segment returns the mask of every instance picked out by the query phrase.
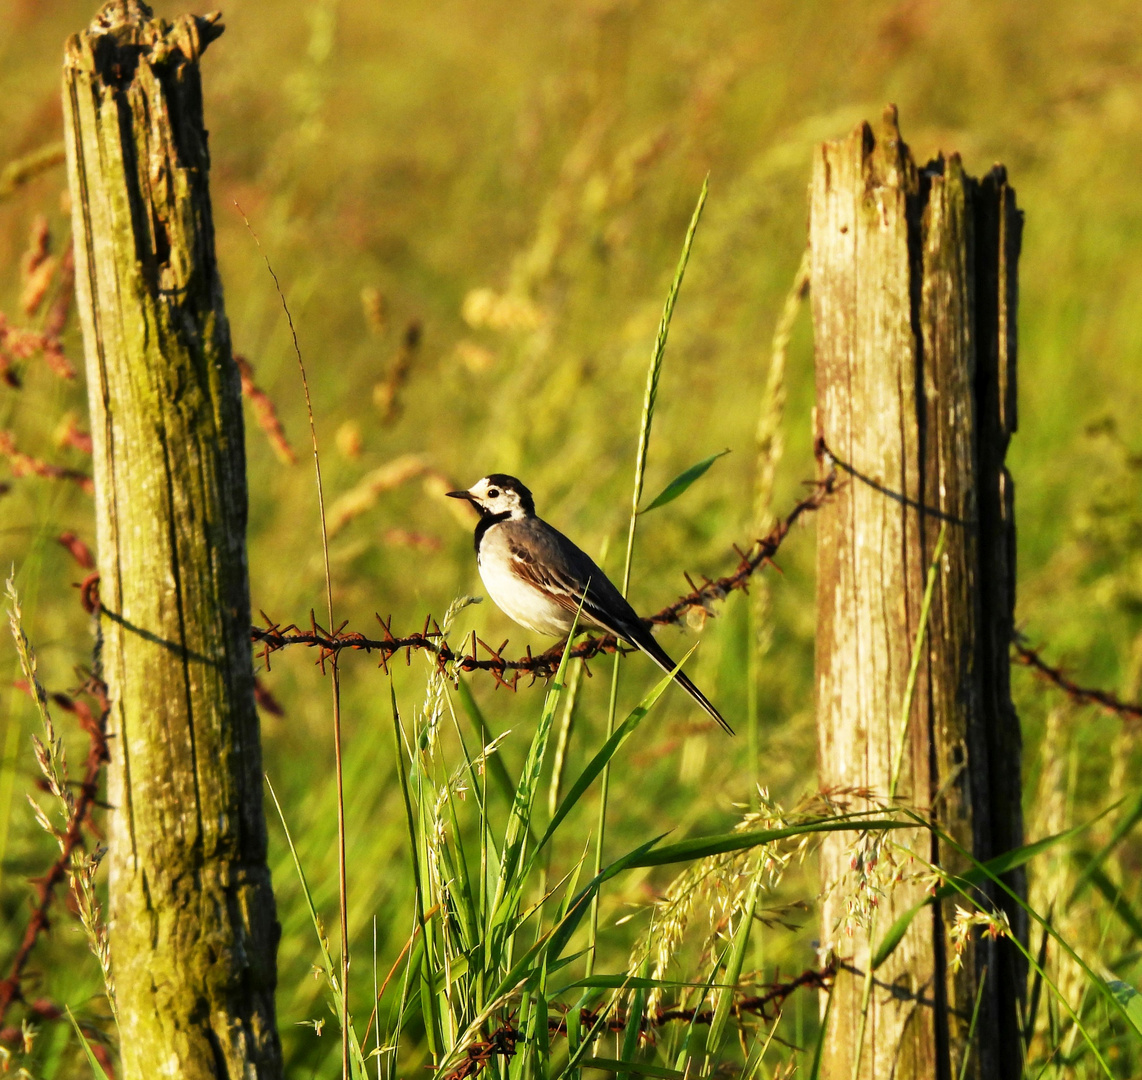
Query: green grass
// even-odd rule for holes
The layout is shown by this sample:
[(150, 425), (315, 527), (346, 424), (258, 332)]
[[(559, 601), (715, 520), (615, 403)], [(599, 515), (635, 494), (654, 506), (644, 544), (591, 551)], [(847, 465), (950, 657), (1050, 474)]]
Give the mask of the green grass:
[[(1136, 3), (995, 2), (658, 5), (253, 3), (226, 11), (228, 30), (203, 59), (218, 241), (234, 340), (279, 408), (302, 465), (282, 467), (248, 415), (253, 605), (288, 623), (322, 607), (323, 569), (296, 363), (272, 283), (232, 201), (242, 203), (283, 281), (306, 357), (330, 499), (396, 456), (416, 450), (458, 486), (496, 469), (521, 474), (549, 518), (620, 577), (647, 364), (694, 197), (708, 172), (711, 186), (661, 372), (645, 486), (653, 495), (696, 462), (731, 449), (684, 497), (640, 519), (630, 594), (637, 609), (654, 610), (686, 588), (681, 572), (723, 573), (754, 523), (755, 438), (774, 329), (805, 245), (805, 190), (812, 147), (895, 101), (917, 158), (958, 148), (972, 174), (1006, 161), (1027, 217), (1020, 290), (1020, 429), (1010, 449), (1018, 518), (1020, 627), (1082, 678), (1137, 697), (1142, 689), (1142, 519), (1139, 514), (1142, 311), (1142, 97)], [(561, 1068), (566, 1043), (541, 1044), (542, 1012), (560, 1002), (605, 1003), (610, 987), (564, 987), (574, 977), (531, 953), (592, 879), (588, 843), (596, 822), (593, 786), (574, 800), (535, 864), (528, 861), (544, 831), (560, 712), (543, 721), (545, 687), (496, 690), (484, 679), (443, 695), (432, 762), (420, 761), (428, 665), (393, 666), (414, 827), (411, 836), (393, 739), (389, 681), (363, 656), (345, 656), (342, 671), (352, 1017), (360, 1038), (371, 1010), (373, 926), (381, 981), (418, 928), (377, 1013), (383, 1043), (401, 1041), (379, 1064), (404, 1076), (455, 1046), (513, 965), (532, 954), (517, 1019), (537, 1033), (535, 1053)], [(615, 755), (604, 864), (667, 832), (663, 845), (730, 832), (761, 781), (776, 804), (791, 808), (813, 783), (813, 529), (787, 541), (758, 626), (745, 596), (730, 596), (686, 668), (731, 720), (757, 715), (752, 742), (694, 730), (686, 696), (670, 688)], [(267, 681), (288, 715), (264, 718), (265, 760), (293, 839), (271, 819), (271, 857), (282, 924), (278, 1011), (290, 1075), (335, 1075), (341, 1056), (309, 903), (327, 930), (337, 924), (337, 816), (327, 688), (304, 651), (277, 655)], [(469, 531), (429, 478), (392, 489), (330, 542), (333, 599), (339, 616), (367, 633), (375, 610), (411, 630), (478, 587)], [(1072, 830), (1118, 799), (1136, 799), (1142, 759), (1136, 732), (1090, 710), (1071, 710), (1018, 670), (1013, 675), (1025, 738), (1027, 841)], [(1138, 987), (1139, 839), (1107, 817), (1031, 862), (1031, 903), (1094, 971)], [(69, 487), (21, 479), (0, 500), (0, 572), (14, 562), (28, 630), (50, 689), (75, 685), (74, 666), (90, 662), (90, 627), (69, 586), (83, 577), (54, 538), (67, 529), (94, 543), (90, 501)], [(0, 164), (59, 136), (58, 65), (63, 38), (86, 23), (95, 4), (10, 2), (0, 31)], [(502, 902), (498, 960), (480, 973), (454, 972), (452, 999), (431, 983), (468, 925), (449, 926), (414, 889), (413, 856), (431, 884), (426, 834), (440, 793), (500, 735), (487, 769), (440, 805), (455, 870), (464, 857), (473, 918), (490, 918), (521, 776), (532, 805)], [(1099, 1075), (1083, 1028), (1117, 1077), (1138, 1072), (1127, 1024), (1073, 961), (1053, 945), (1027, 1075)], [(30, 701), (0, 686), (0, 958), (9, 955), (26, 919), (27, 880), (54, 857), (23, 799), (37, 779), (28, 736), (38, 724)], [(677, 868), (632, 865), (600, 885), (598, 973), (626, 976)], [(811, 342), (805, 306), (792, 326), (784, 375), (784, 452), (769, 507), (780, 513), (810, 476)], [(30, 452), (82, 469), (84, 457), (51, 441), (63, 412), (83, 408), (83, 392), (32, 366), (19, 393), (0, 386), (0, 421)], [(85, 1033), (108, 1023), (98, 967), (64, 921), (36, 950), (37, 994), (70, 1004)], [(48, 214), (58, 246), (67, 234), (58, 169), (0, 202), (0, 310), (16, 318), (20, 257), (34, 213)], [(606, 664), (581, 683), (562, 773), (565, 801), (605, 744)], [(735, 947), (692, 926), (667, 977), (690, 1006), (713, 1000)], [(814, 997), (789, 1004), (771, 1043), (762, 1029), (747, 1051), (760, 1077), (793, 1058), (811, 1071), (819, 1010)], [(759, 923), (740, 962), (765, 980), (813, 965), (814, 912), (794, 931)], [(70, 1024), (44, 1023), (26, 1064), (37, 1077), (91, 1075)], [(385, 423), (371, 398), (414, 318), (425, 331), (395, 422)], [(486, 603), (457, 612), (452, 635), (543, 648)], [(758, 902), (764, 913), (816, 895), (816, 867), (794, 860)], [(663, 1036), (656, 1066), (676, 1070), (707, 1053), (704, 1029), (683, 1027)], [(626, 661), (615, 717), (630, 716), (658, 676), (636, 656)], [(626, 1037), (596, 1045), (578, 1034), (579, 1060), (635, 1057)], [(369, 286), (385, 295), (389, 325), (369, 330), (359, 296)], [(492, 289), (501, 318), (480, 318), (465, 298)], [(664, 631), (664, 646), (680, 657), (696, 635)], [(0, 649), (3, 683), (19, 678), (13, 652)], [(84, 752), (81, 734), (60, 723), (74, 762)]]

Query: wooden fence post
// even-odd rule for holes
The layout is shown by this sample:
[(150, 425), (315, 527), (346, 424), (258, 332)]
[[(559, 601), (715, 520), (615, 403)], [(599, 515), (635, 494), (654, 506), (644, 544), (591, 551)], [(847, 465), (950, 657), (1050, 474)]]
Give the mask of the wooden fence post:
[(124, 1074), (128, 1080), (281, 1077), (281, 1056), (273, 1009), (278, 926), (266, 858), (259, 731), (254, 702), (246, 541), (247, 497), (239, 373), (234, 365), (215, 254), (198, 59), (221, 30), (216, 16), (159, 20), (138, 0), (106, 3), (88, 30), (67, 41), (63, 77), (65, 131), (75, 239), (77, 293), (84, 337), (94, 450), (104, 675), (110, 694), (110, 930)]
[[(836, 463), (845, 484), (818, 515), (817, 697), (820, 783), (859, 810), (896, 797), (931, 819), (960, 847), (982, 860), (1021, 844), (1020, 730), (1007, 685), (1014, 599), (1014, 530), (1011, 480), (1002, 463), (1014, 427), (1016, 272), (1022, 219), (1001, 167), (979, 182), (965, 175), (957, 155), (916, 168), (890, 108), (876, 137), (865, 123), (844, 140), (823, 144), (815, 159), (810, 194), (811, 281), (816, 360), (818, 450), (825, 464)], [(924, 829), (895, 834), (875, 866), (840, 833), (824, 845), (821, 866), (824, 887), (822, 943), (848, 964), (835, 980), (823, 1072), (828, 1078), (957, 1078), (967, 1054), (967, 1076), (988, 1080), (1020, 1075), (1018, 1016), (1024, 973), (1013, 945), (973, 935), (958, 971), (952, 960), (955, 899), (923, 909), (896, 950), (867, 980), (871, 951), (894, 920), (927, 894), (919, 876), (929, 861), (954, 874), (967, 868), (965, 857)], [(947, 530), (907, 719), (902, 716), (929, 570), (941, 530)], [(862, 895), (876, 897), (871, 931), (844, 932), (850, 899)], [(1018, 907), (991, 891), (1020, 932)], [(971, 1047), (967, 1035), (981, 981), (980, 1013)], [(893, 858), (904, 879), (892, 885)]]

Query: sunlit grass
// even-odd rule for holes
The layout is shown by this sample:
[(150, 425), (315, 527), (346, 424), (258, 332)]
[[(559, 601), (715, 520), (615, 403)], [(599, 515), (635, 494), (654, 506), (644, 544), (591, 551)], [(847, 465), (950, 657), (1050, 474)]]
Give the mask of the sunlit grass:
[[(733, 448), (684, 500), (641, 521), (631, 599), (649, 611), (685, 588), (680, 572), (717, 572), (752, 532), (755, 430), (774, 326), (804, 246), (804, 191), (812, 148), (895, 99), (917, 156), (959, 148), (973, 173), (1005, 160), (1029, 220), (1021, 269), (1021, 411), (1010, 458), (1017, 485), (1021, 624), (1079, 673), (1135, 697), (1141, 686), (1136, 415), (1141, 411), (1142, 284), (1137, 179), (1142, 152), (1136, 3), (1050, 4), (837, 5), (584, 6), (273, 4), (257, 0), (226, 11), (228, 30), (204, 60), (219, 245), (236, 347), (251, 356), (297, 447), (306, 429), (287, 329), (232, 200), (237, 197), (257, 225), (294, 304), (323, 431), (353, 420), (362, 434), (357, 457), (330, 444), (323, 459), (331, 498), (351, 489), (372, 469), (413, 450), (459, 480), (497, 467), (522, 474), (557, 523), (595, 554), (610, 539), (608, 573), (619, 578), (646, 361), (695, 191), (708, 170), (713, 188), (671, 333), (646, 481), (652, 491), (708, 453)], [(735, 595), (705, 631), (691, 674), (728, 711), (744, 716), (751, 687), (754, 739), (719, 753), (721, 734), (694, 733), (685, 696), (668, 692), (622, 753), (626, 778), (609, 816), (608, 850), (624, 852), (659, 832), (712, 833), (730, 828), (759, 778), (782, 805), (795, 805), (812, 768), (813, 529), (790, 538), (761, 625), (748, 626), (748, 599)], [(414, 914), (406, 828), (394, 753), (388, 683), (363, 657), (346, 657), (344, 705), (353, 1012), (363, 1032), (374, 914), (384, 972), (410, 936)], [(363, 630), (376, 610), (413, 629), (459, 594), (477, 591), (468, 531), (421, 478), (389, 491), (330, 545), (336, 610)], [(93, 542), (90, 504), (71, 490), (22, 480), (0, 499), (0, 572), (13, 562), (47, 685), (65, 689), (91, 657), (89, 623), (68, 587), (82, 576), (54, 540), (66, 528)], [(1060, 705), (1047, 736), (1049, 698), (1019, 670), (1013, 676), (1025, 732), (1029, 841), (1083, 823), (1107, 799), (1137, 794), (1139, 740), (1116, 721)], [(318, 914), (331, 927), (336, 917), (335, 805), (326, 691), (306, 655), (278, 655), (268, 681), (288, 715), (264, 720), (266, 756)], [(283, 467), (250, 422), (250, 554), (255, 608), (302, 621), (324, 591), (309, 472)], [(1137, 986), (1138, 840), (1102, 825), (1031, 868), (1032, 884), (1087, 883), (1057, 918), (1065, 939)], [(92, 16), (94, 4), (11, 4), (0, 40), (0, 162), (58, 136), (58, 62), (62, 39)], [(296, 1024), (327, 1014), (307, 903), (282, 832), (270, 830), (281, 924), (279, 1012), (291, 1075), (331, 1070), (337, 1039)], [(21, 933), (25, 887), (52, 857), (21, 799), (35, 774), (27, 739), (35, 714), (22, 694), (0, 692), (4, 943)], [(518, 777), (541, 711), (541, 686), (510, 695), (473, 680), (472, 701), (503, 741), (486, 780), (490, 821), (506, 821), (502, 780)], [(82, 406), (82, 390), (32, 368), (20, 393), (0, 387), (0, 424), (49, 457), (79, 467), (83, 457), (51, 440), (63, 411)], [(785, 458), (774, 478), (773, 507), (785, 506), (810, 473), (811, 343), (802, 313), (786, 355)], [(33, 213), (48, 213), (59, 250), (68, 230), (56, 172), (0, 203), (0, 311), (16, 312), (19, 258)], [(646, 927), (645, 902), (669, 886), (669, 874), (645, 868), (611, 879), (601, 907), (606, 971), (620, 971)], [(101, 983), (81, 944), (59, 932), (38, 953), (45, 994), (82, 1010)], [(1084, 1042), (1053, 994), (1045, 991), (1029, 1060), (1082, 1073)], [(603, 741), (608, 680), (582, 678), (564, 789)], [(425, 327), (397, 420), (387, 423), (373, 402), (413, 318)], [(794, 933), (759, 927), (764, 975), (812, 964), (813, 914)], [(81, 1060), (63, 1023), (42, 1033), (32, 1059), (38, 1076), (73, 1075)], [(551, 886), (582, 853), (595, 812), (580, 804), (552, 841)], [(537, 645), (486, 604), (460, 613), (456, 633)], [(1061, 957), (1049, 975), (1095, 1030), (1105, 1007)], [(513, 302), (516, 321), (465, 320), (465, 299), (481, 288)], [(425, 668), (417, 662), (392, 674), (406, 724), (424, 695)], [(781, 1032), (812, 1051), (818, 1003), (790, 1004)], [(793, 866), (768, 904), (815, 896), (816, 873)], [(389, 326), (371, 329), (359, 297), (366, 286), (385, 295)], [(641, 670), (622, 686), (618, 718), (639, 702), (651, 678)], [(422, 1031), (412, 1019), (401, 1039), (413, 1064)], [(1083, 433), (1090, 420), (1117, 417), (1116, 435)], [(777, 1041), (757, 1066), (763, 1076), (789, 1052)], [(694, 638), (666, 630), (663, 644), (680, 656)], [(743, 676), (760, 633), (768, 644), (749, 681)], [(474, 755), (490, 739), (464, 729)], [(403, 967), (385, 995), (401, 995)], [(1053, 887), (1034, 901), (1045, 914)]]

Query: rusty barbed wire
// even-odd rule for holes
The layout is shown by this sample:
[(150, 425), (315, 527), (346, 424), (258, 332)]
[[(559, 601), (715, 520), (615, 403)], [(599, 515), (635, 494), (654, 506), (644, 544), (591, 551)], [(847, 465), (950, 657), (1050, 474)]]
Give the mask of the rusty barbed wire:
[[(749, 1015), (766, 1020), (774, 1020), (774, 1008), (780, 1005), (799, 988), (806, 987), (828, 989), (837, 969), (837, 962), (833, 960), (821, 968), (807, 969), (791, 979), (784, 981), (778, 979), (767, 985), (763, 993), (740, 996), (731, 1007), (731, 1015), (738, 1017)], [(640, 1027), (643, 1032), (675, 1022), (682, 1022), (709, 1025), (713, 1022), (715, 1010), (668, 1007), (642, 1017)], [(613, 1011), (603, 1025), (604, 1030), (611, 1033), (625, 1030), (629, 1016), (623, 1009)], [(604, 1010), (583, 1010), (579, 1013), (583, 1028), (593, 1026), (603, 1014)], [(566, 1018), (549, 1021), (549, 1029), (553, 1035), (566, 1035)]]
[[(802, 988), (828, 990), (837, 971), (837, 961), (833, 960), (820, 969), (807, 969), (792, 979), (769, 983), (763, 993), (740, 996), (731, 1008), (731, 1015), (739, 1018), (749, 1015), (768, 1021), (775, 1019), (776, 1011), (793, 993)], [(465, 1059), (445, 1076), (443, 1080), (468, 1080), (482, 1072), (496, 1056), (511, 1058), (524, 1033), (510, 1021), (502, 1024), (484, 1038), (465, 1048)], [(693, 1009), (670, 1007), (642, 1016), (639, 1026), (642, 1034), (648, 1037), (656, 1029), (676, 1021), (709, 1026), (713, 1021), (715, 1009)], [(589, 1031), (599, 1024), (596, 1035), (625, 1031), (630, 1014), (624, 1010), (590, 1009), (584, 1008), (579, 1011), (580, 1027)], [(548, 1020), (549, 1034), (553, 1037), (566, 1037), (568, 1019), (564, 1016)]]
[[(373, 639), (354, 631), (346, 631), (347, 622), (330, 631), (320, 626), (311, 610), (308, 630), (293, 624), (281, 626), (262, 611), (266, 626), (255, 626), (250, 632), (269, 671), (272, 653), (290, 645), (305, 645), (319, 650), (318, 663), (324, 673), (325, 662), (347, 649), (378, 653), (381, 666), (387, 671), (389, 661), (403, 651), (409, 664), (413, 650), (433, 652), (441, 669), (451, 664), (464, 673), (479, 670), (489, 672), (497, 683), (515, 691), (521, 676), (530, 676), (531, 682), (554, 675), (563, 653), (564, 643), (560, 643), (542, 653), (533, 654), (528, 646), (525, 656), (514, 660), (503, 657), (508, 640), (495, 649), (472, 633), (470, 651), (456, 651), (447, 644), (435, 619), (427, 616), (422, 631), (399, 636), (392, 633), (391, 620), (375, 615), (384, 635)], [(700, 586), (687, 574), (690, 592), (644, 620), (647, 625), (678, 624), (691, 609), (709, 610), (711, 605), (737, 590), (748, 591), (748, 578), (762, 566), (770, 563), (784, 540), (800, 517), (817, 509), (836, 491), (837, 475), (832, 469), (764, 537), (754, 541), (747, 552), (734, 545), (740, 563), (731, 573), (716, 579), (704, 578)], [(585, 660), (623, 648), (612, 634), (584, 639), (573, 646), (569, 656)], [(477, 654), (481, 648), (488, 654), (483, 660)]]
[[(275, 623), (263, 610), (264, 626), (254, 626), (250, 632), (268, 672), (272, 654), (290, 645), (305, 645), (319, 650), (318, 663), (324, 672), (324, 663), (346, 649), (378, 653), (381, 667), (387, 671), (388, 662), (404, 650), (407, 664), (413, 651), (422, 650), (435, 654), (440, 669), (450, 665), (463, 672), (486, 671), (497, 683), (515, 691), (522, 676), (530, 677), (529, 684), (553, 676), (563, 655), (564, 642), (535, 655), (528, 646), (524, 656), (513, 660), (504, 656), (507, 640), (495, 648), (472, 633), (468, 650), (456, 651), (445, 642), (437, 621), (428, 616), (421, 631), (399, 636), (392, 633), (391, 620), (375, 615), (384, 635), (377, 639), (346, 629), (347, 622), (331, 632), (318, 624), (311, 610), (309, 629)], [(829, 471), (766, 536), (755, 541), (746, 552), (734, 544), (740, 562), (731, 573), (716, 579), (704, 578), (700, 585), (686, 574), (691, 591), (643, 620), (648, 625), (679, 624), (691, 610), (709, 611), (712, 605), (737, 590), (748, 591), (749, 578), (763, 565), (768, 565), (799, 518), (820, 508), (839, 486), (837, 460), (828, 454)], [(1080, 685), (1042, 657), (1041, 650), (1032, 647), (1017, 633), (1012, 642), (1012, 659), (1079, 704), (1092, 705), (1129, 722), (1142, 720), (1142, 703), (1126, 702), (1110, 691)], [(611, 635), (585, 637), (573, 646), (569, 657), (585, 660), (626, 648)]]
[(442, 1080), (466, 1080), (479, 1074), (498, 1056), (508, 1059), (514, 1056), (516, 1047), (523, 1033), (511, 1023), (506, 1023), (490, 1033), (487, 1039), (477, 1041), (465, 1048), (465, 1059), (446, 1075)]
[(1066, 675), (1061, 667), (1050, 665), (1042, 656), (1040, 650), (1030, 646), (1018, 632), (1012, 642), (1012, 655), (1015, 662), (1032, 670), (1037, 677), (1064, 693), (1076, 704), (1094, 706), (1123, 720), (1136, 721), (1142, 720), (1142, 704), (1124, 701), (1112, 692), (1079, 685)]

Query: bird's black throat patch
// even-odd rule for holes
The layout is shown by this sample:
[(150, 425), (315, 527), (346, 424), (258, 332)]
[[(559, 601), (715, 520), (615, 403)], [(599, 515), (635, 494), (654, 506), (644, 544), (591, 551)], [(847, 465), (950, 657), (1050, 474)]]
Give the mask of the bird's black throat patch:
[(511, 515), (510, 511), (493, 514), (481, 510), (481, 516), (475, 527), (474, 540), (475, 552), (479, 553), (482, 539), (489, 528), (508, 519)]

